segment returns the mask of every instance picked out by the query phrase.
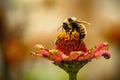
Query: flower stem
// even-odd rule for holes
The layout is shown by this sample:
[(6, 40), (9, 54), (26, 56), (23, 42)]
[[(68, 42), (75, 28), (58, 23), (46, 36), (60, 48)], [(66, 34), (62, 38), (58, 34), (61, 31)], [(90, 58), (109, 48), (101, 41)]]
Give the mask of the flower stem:
[(66, 62), (55, 62), (53, 63), (63, 69), (67, 74), (68, 72), (69, 78), (69, 80), (77, 80), (77, 74), (81, 68), (89, 62), (90, 61), (85, 61), (81, 62), (77, 61), (70, 61)]
[(77, 72), (70, 72), (68, 73), (69, 75), (69, 80), (77, 80)]

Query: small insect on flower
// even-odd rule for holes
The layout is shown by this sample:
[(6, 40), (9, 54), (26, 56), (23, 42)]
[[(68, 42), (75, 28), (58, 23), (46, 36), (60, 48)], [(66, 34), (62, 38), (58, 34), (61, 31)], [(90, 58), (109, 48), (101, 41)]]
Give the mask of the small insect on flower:
[(86, 29), (87, 28), (83, 25), (86, 24), (90, 25), (91, 24), (85, 21), (78, 21), (75, 17), (71, 17), (66, 19), (65, 20), (62, 25), (62, 26), (59, 27), (58, 30), (62, 27), (65, 31), (71, 35), (73, 31), (74, 32), (75, 31), (79, 33), (81, 35), (79, 35), (81, 40), (82, 39), (86, 36), (87, 32)]
[(111, 55), (109, 49), (109, 43), (105, 42), (102, 43), (97, 46), (94, 47), (90, 49), (88, 49), (84, 41), (84, 39), (86, 35), (87, 32), (85, 26), (82, 24), (89, 24), (89, 23), (76, 20), (76, 18), (74, 17), (69, 17), (71, 18), (67, 18), (63, 23), (61, 27), (65, 30), (60, 32), (56, 36), (55, 47), (54, 49), (49, 49), (45, 48), (41, 45), (40, 44), (36, 44), (34, 48), (38, 49), (37, 50), (32, 52), (32, 55), (40, 57), (43, 57), (54, 62), (52, 63), (55, 64), (57, 66), (58, 66), (64, 70), (69, 74), (69, 80), (77, 80), (77, 74), (80, 69), (89, 62), (96, 58), (96, 59), (100, 59), (102, 56), (106, 59), (110, 59)]
[(66, 19), (65, 20), (62, 25), (62, 26), (58, 28), (58, 30), (62, 27), (65, 31), (67, 33), (71, 36), (73, 32), (78, 32), (79, 34), (79, 42), (80, 44), (80, 40), (84, 38), (85, 38), (86, 34), (87, 34), (86, 27), (85, 28), (84, 24), (88, 24), (89, 26), (90, 23), (83, 21), (78, 21), (75, 17), (71, 17)]

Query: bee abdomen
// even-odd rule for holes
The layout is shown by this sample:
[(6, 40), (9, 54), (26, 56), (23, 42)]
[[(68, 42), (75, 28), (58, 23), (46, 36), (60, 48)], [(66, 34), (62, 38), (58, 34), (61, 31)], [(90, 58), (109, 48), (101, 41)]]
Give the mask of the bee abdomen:
[(81, 39), (85, 38), (86, 34), (86, 31), (84, 27), (80, 27), (79, 36), (80, 34), (80, 39)]

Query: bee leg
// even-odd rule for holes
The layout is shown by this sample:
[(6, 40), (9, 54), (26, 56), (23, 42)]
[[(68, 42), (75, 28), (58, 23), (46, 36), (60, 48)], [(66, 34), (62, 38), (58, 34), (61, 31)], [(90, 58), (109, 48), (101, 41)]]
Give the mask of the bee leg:
[(84, 40), (85, 34), (82, 33), (84, 32), (79, 32), (79, 37), (78, 44), (78, 48), (79, 46), (81, 43), (80, 43), (83, 38)]
[(83, 39), (85, 37), (85, 33), (83, 32), (81, 32), (80, 37), (80, 39)]
[(70, 38), (71, 40), (72, 31), (70, 31), (69, 35), (70, 33)]
[(81, 36), (82, 36), (81, 32), (79, 28), (76, 29), (76, 30), (79, 34), (78, 45), (79, 48), (80, 42), (81, 38), (82, 40)]
[(62, 31), (63, 33), (63, 29), (62, 27)]
[(74, 28), (68, 32), (70, 32), (70, 39), (73, 31), (74, 32)]
[(78, 45), (79, 48), (81, 37), (81, 33), (79, 33)]

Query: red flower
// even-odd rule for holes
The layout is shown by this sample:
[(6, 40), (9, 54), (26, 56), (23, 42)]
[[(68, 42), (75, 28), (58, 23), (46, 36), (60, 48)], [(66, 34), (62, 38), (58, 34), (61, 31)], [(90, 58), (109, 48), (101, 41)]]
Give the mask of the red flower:
[(36, 48), (37, 48), (39, 49), (35, 52), (32, 52), (32, 55), (39, 56), (41, 56), (47, 59), (51, 60), (55, 62), (60, 62), (64, 61), (65, 62), (76, 61), (80, 62), (85, 61), (89, 61), (94, 58), (98, 58), (98, 59), (102, 57), (103, 56), (107, 59), (111, 58), (109, 57), (111, 56), (109, 51), (108, 50), (109, 45), (107, 44), (109, 43), (105, 42), (101, 44), (96, 47), (92, 48), (89, 50), (87, 49), (85, 44), (83, 40), (79, 40), (79, 33), (75, 32), (72, 33), (72, 35), (67, 34), (69, 33), (63, 32), (59, 32), (61, 33), (58, 33), (56, 42), (56, 46), (55, 49), (50, 50), (43, 47), (42, 45), (36, 44)]
[(80, 39), (80, 33), (76, 32), (78, 31), (73, 31), (70, 35), (69, 32), (59, 32), (57, 36), (57, 38), (55, 44), (56, 44), (55, 49), (52, 49), (52, 50), (44, 48), (42, 45), (38, 44), (37, 43), (35, 47), (38, 49), (36, 51), (32, 52), (32, 55), (37, 56), (43, 57), (50, 60), (54, 62), (54, 64), (58, 66), (64, 70), (69, 74), (69, 80), (77, 80), (77, 77), (76, 77), (79, 70), (90, 61), (95, 58), (98, 59), (102, 57), (103, 56), (105, 57), (103, 58), (109, 59), (110, 57), (111, 56), (109, 50), (108, 52), (109, 46), (107, 42), (104, 42), (96, 47), (92, 48), (88, 50), (83, 40), (84, 39)]

